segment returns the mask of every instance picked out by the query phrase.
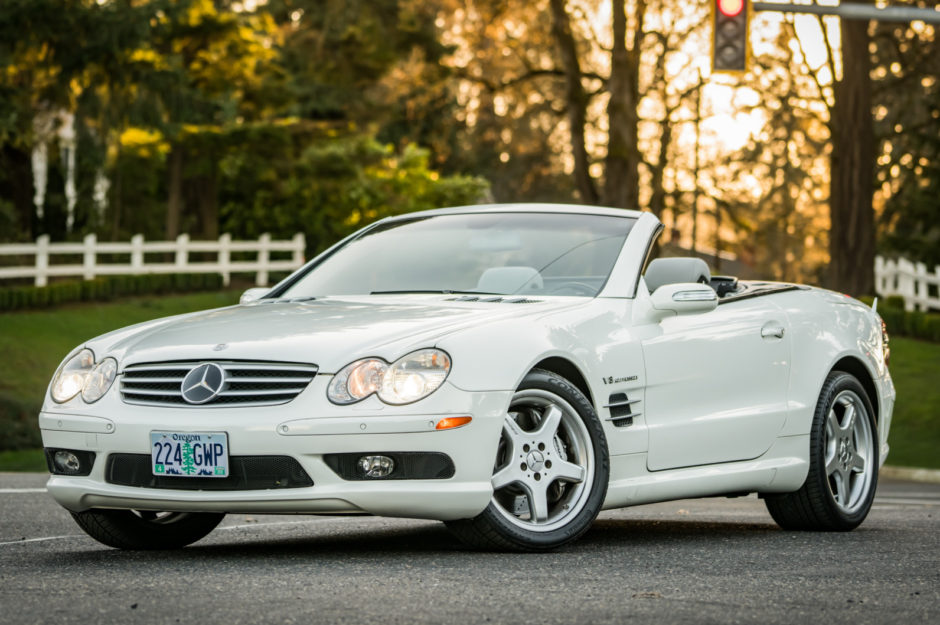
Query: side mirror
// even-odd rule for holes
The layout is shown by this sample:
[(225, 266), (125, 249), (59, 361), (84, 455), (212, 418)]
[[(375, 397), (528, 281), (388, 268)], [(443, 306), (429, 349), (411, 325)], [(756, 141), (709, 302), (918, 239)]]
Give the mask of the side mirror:
[(250, 288), (241, 295), (239, 300), (239, 304), (247, 304), (259, 300), (270, 291), (270, 288)]
[(714, 310), (718, 304), (718, 298), (716, 293), (710, 286), (699, 283), (675, 283), (661, 286), (651, 295), (651, 304), (654, 311), (660, 319), (673, 315), (701, 314)]

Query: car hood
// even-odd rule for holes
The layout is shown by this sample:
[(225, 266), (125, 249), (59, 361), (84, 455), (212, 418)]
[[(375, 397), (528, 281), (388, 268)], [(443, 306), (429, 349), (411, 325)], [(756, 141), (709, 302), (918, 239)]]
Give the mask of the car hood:
[(354, 359), (376, 355), (390, 361), (414, 349), (431, 346), (443, 336), (479, 324), (523, 316), (537, 316), (547, 312), (585, 304), (585, 298), (547, 298), (543, 301), (518, 303), (496, 302), (454, 302), (449, 296), (398, 298), (384, 296), (330, 297), (307, 301), (259, 302), (173, 317), (137, 325), (99, 337), (87, 344), (98, 357), (115, 356), (123, 366), (136, 363), (202, 359), (225, 360), (240, 359), (310, 363), (318, 366), (321, 372), (333, 373)]

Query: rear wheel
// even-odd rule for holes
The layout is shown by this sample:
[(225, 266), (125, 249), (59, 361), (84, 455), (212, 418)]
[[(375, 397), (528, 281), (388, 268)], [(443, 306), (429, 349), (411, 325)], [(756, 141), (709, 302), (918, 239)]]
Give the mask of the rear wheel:
[(805, 483), (797, 492), (780, 495), (766, 496), (765, 502), (772, 517), (783, 529), (798, 530), (829, 530), (844, 531), (854, 529), (866, 518), (872, 503), (877, 484), (878, 462), (877, 431), (870, 402), (864, 389), (855, 377), (847, 373), (835, 371), (828, 376), (817, 404), (810, 439), (810, 467)]
[(511, 400), (504, 422), (492, 480), (494, 494), (488, 507), (474, 519), (449, 522), (448, 526), (466, 543), (481, 548), (537, 551), (555, 548), (582, 536), (596, 517), (605, 498), (609, 475), (609, 456), (602, 425), (594, 409), (581, 392), (566, 380), (551, 372), (536, 370), (527, 375)]
[(93, 509), (72, 514), (73, 518), (86, 533), (96, 540), (110, 547), (132, 550), (164, 550), (181, 548), (197, 541), (209, 534), (222, 520), (225, 514), (217, 513), (157, 512), (129, 510)]

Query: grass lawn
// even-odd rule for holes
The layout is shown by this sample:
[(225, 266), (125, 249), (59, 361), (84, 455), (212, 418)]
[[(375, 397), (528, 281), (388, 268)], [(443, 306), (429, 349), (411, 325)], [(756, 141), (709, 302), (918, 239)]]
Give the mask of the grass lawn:
[[(39, 446), (36, 418), (46, 387), (57, 366), (72, 348), (85, 340), (114, 329), (154, 318), (229, 305), (236, 302), (240, 292), (231, 292), (138, 298), (109, 303), (67, 305), (57, 309), (0, 314), (0, 352), (5, 356), (0, 362), (0, 422), (3, 440), (0, 447), (22, 447), (24, 442)], [(894, 337), (891, 343), (892, 350), (891, 369), (898, 395), (889, 442), (892, 448), (887, 463), (894, 465), (940, 469), (940, 372), (940, 345), (906, 338)], [(0, 452), (0, 471), (21, 470), (45, 470), (41, 452), (35, 451)]]
[(891, 448), (886, 463), (893, 465), (940, 469), (940, 393), (940, 344), (892, 336), (890, 368), (897, 392), (897, 397), (889, 439)]
[(0, 451), (0, 472), (6, 471), (47, 472), (47, 467), (42, 449), (29, 449), (26, 450)]

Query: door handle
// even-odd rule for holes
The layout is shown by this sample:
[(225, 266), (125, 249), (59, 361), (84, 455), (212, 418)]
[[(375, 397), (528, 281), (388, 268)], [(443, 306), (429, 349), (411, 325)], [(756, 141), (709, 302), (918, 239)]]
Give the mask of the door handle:
[(772, 322), (765, 325), (761, 328), (761, 337), (765, 339), (775, 338), (778, 339), (782, 339), (785, 334), (785, 329), (782, 325)]

